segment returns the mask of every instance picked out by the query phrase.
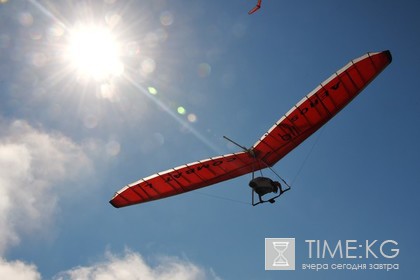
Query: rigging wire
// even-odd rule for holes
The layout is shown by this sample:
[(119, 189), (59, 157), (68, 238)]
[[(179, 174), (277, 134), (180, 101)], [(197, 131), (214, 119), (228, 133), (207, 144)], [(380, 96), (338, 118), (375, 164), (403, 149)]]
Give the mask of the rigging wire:
[[(294, 184), (300, 175), (304, 168), (311, 155), (321, 136), (323, 131), (323, 126), (319, 131), (317, 136), (310, 149), (298, 170), (292, 181), (290, 185), (286, 182), (286, 180), (279, 175), (273, 168), (263, 161), (262, 160), (258, 160), (259, 164), (261, 161), (265, 166), (267, 168), (272, 172), (289, 188)], [(228, 201), (233, 202), (240, 204), (251, 205), (251, 203), (226, 197), (211, 194), (203, 192), (198, 191), (194, 192), (194, 193), (209, 197), (216, 199)], [(223, 137), (236, 145), (240, 147), (245, 151), (250, 152), (251, 150), (246, 148), (242, 146), (230, 139), (225, 136), (223, 136)], [(254, 179), (254, 174), (255, 170), (253, 168), (252, 175), (252, 179)], [(262, 176), (263, 176), (262, 169), (260, 167), (259, 171), (261, 175)]]
[[(285, 184), (288, 188), (292, 188), (291, 187), (285, 180), (285, 179), (282, 178), (274, 169), (264, 162), (265, 161), (259, 160), (263, 163), (264, 163), (265, 166), (271, 170), (269, 171), (271, 171)], [(261, 172), (261, 169), (260, 170)], [(261, 173), (262, 175), (262, 172)]]
[(314, 149), (318, 142), (324, 130), (324, 127), (321, 127), (319, 130), (318, 134), (315, 140), (306, 156), (301, 165), (298, 171), (293, 179), (291, 184), (293, 185), (295, 183), (307, 162)]
[(292, 181), (290, 185), (271, 167), (263, 161), (260, 162), (264, 163), (264, 165), (272, 171), (289, 189), (295, 183), (298, 177), (302, 171), (308, 160), (318, 142), (321, 136), (323, 131), (324, 131), (324, 127), (321, 127), (319, 130), (318, 134), (310, 149), (302, 163), (298, 171)]
[(203, 196), (207, 196), (208, 197), (217, 199), (222, 200), (233, 202), (240, 204), (251, 205), (251, 203), (243, 201), (230, 198), (216, 195), (211, 194), (204, 192), (198, 191), (193, 192), (196, 194), (199, 194)]

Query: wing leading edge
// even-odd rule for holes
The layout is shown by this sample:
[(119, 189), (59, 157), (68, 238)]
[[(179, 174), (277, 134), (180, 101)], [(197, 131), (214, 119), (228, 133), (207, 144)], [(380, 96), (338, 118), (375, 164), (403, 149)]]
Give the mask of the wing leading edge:
[(392, 60), (391, 53), (387, 51), (375, 53), (369, 53), (352, 61), (321, 84), (299, 102), (277, 122), (255, 143), (250, 152), (242, 152), (215, 157), (184, 165), (155, 174), (128, 185), (116, 193), (110, 202), (116, 208), (147, 202), (183, 193), (224, 181), (273, 165), (301, 143), (333, 117), (361, 92)]
[(302, 99), (265, 133), (261, 138), (253, 147), (256, 155), (268, 165), (272, 166), (316, 131), (332, 118), (349, 103), (378, 75), (391, 63), (392, 59), (390, 51), (385, 51), (376, 53), (369, 53), (352, 61), (335, 73)]

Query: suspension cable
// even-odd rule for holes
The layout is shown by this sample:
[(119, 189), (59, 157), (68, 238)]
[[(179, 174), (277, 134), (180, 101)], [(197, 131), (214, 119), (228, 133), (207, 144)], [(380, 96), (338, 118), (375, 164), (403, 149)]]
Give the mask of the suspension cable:
[(317, 136), (309, 151), (301, 165), (298, 171), (292, 181), (292, 185), (293, 185), (302, 171), (308, 160), (313, 151), (321, 136), (324, 130), (322, 126), (321, 129), (320, 128)]
[(271, 167), (266, 163), (264, 161), (260, 160), (263, 164), (273, 172), (290, 190), (291, 186), (284, 180), (286, 179), (284, 179)]
[(233, 202), (240, 204), (251, 205), (251, 203), (242, 201), (243, 200), (239, 200), (226, 197), (212, 194), (200, 191), (195, 191), (194, 194), (198, 194), (204, 196), (205, 196), (216, 199), (228, 201)]

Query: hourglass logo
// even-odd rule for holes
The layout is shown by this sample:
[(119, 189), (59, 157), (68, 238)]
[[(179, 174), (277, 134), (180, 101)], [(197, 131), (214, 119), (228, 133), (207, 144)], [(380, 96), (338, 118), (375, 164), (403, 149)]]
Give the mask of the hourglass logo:
[(295, 270), (295, 238), (265, 238), (265, 270)]

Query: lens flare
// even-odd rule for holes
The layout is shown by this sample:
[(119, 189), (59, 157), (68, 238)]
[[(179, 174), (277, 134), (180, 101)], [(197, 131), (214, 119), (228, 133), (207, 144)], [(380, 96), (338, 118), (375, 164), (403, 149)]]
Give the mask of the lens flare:
[(177, 108), (177, 112), (181, 115), (185, 115), (186, 113), (186, 109), (184, 107), (180, 106)]
[(157, 95), (157, 93), (158, 93), (156, 88), (150, 86), (150, 87), (147, 88), (148, 92), (153, 95)]

